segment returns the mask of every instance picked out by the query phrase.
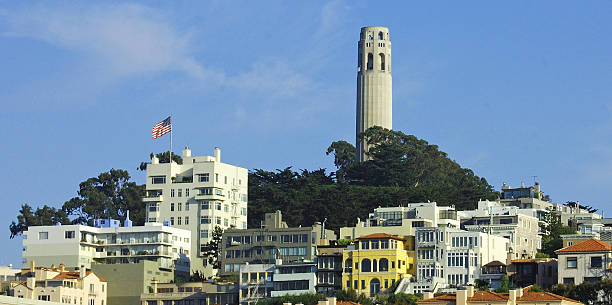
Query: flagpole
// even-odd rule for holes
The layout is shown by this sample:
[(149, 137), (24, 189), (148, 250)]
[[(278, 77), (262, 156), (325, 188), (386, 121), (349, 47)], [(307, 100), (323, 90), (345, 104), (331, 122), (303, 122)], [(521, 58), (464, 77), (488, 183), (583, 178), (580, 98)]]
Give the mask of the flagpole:
[(172, 175), (171, 171), (172, 155), (172, 139), (173, 135), (172, 124), (173, 124), (172, 119), (172, 115), (170, 115), (170, 122), (171, 126), (170, 131), (170, 148), (169, 152), (170, 160), (169, 159), (170, 167), (170, 174)]

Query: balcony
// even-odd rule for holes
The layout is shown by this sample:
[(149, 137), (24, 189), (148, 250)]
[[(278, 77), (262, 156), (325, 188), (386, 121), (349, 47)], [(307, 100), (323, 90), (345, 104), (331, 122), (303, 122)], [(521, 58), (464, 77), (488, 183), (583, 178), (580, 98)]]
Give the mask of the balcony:
[(199, 193), (195, 195), (195, 199), (198, 200), (225, 200), (225, 196), (221, 195), (213, 194), (201, 194)]
[(153, 195), (151, 196), (143, 197), (142, 200), (144, 202), (159, 202), (163, 201), (163, 195)]

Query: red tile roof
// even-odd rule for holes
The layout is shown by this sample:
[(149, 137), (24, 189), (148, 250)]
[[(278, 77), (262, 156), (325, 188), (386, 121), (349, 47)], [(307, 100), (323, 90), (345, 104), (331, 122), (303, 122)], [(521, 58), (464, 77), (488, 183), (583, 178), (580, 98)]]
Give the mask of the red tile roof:
[(612, 251), (612, 246), (600, 240), (596, 239), (589, 239), (582, 242), (554, 251), (557, 253), (580, 252), (605, 252)]
[(360, 304), (355, 302), (349, 301), (337, 301), (336, 304), (339, 305), (362, 305)]
[[(52, 279), (79, 279), (80, 277), (80, 273), (78, 272), (61, 272)], [(87, 276), (93, 273), (101, 282), (106, 282), (106, 280), (99, 275), (96, 274), (91, 271), (87, 271), (85, 276)]]
[(534, 292), (528, 291), (523, 293), (522, 297), (517, 298), (517, 302), (528, 302), (541, 301), (543, 302), (548, 301), (566, 301), (578, 304), (584, 304), (581, 302), (568, 298), (548, 292)]
[(508, 294), (498, 293), (490, 291), (474, 291), (474, 295), (473, 296), (468, 298), (468, 302), (493, 301), (491, 302), (500, 301), (507, 301), (508, 299)]
[(356, 239), (388, 239), (405, 240), (401, 237), (396, 235), (392, 235), (384, 233), (373, 233), (375, 234), (371, 234), (359, 237)]
[(433, 298), (420, 300), (419, 299), (418, 303), (437, 302), (443, 301), (444, 302), (452, 301), (456, 301), (456, 295), (454, 294), (445, 294)]

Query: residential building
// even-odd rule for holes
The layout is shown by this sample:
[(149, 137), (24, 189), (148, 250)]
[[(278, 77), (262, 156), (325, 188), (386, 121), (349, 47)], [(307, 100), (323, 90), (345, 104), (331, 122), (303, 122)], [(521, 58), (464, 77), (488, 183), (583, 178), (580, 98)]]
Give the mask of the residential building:
[(600, 239), (600, 233), (586, 233), (582, 234), (567, 234), (561, 235), (562, 243), (563, 247), (567, 247), (587, 240), (592, 239)]
[(221, 150), (215, 147), (214, 156), (192, 156), (188, 147), (182, 151), (183, 164), (171, 163), (160, 163), (157, 157), (153, 156), (151, 161), (146, 170), (146, 195), (143, 201), (147, 206), (147, 216), (148, 222), (169, 222), (172, 226), (190, 231), (190, 252), (192, 257), (191, 272), (199, 271), (209, 277), (213, 272), (212, 266), (203, 266), (204, 257), (202, 253), (202, 246), (209, 242), (214, 228), (218, 226), (224, 229), (231, 228), (247, 229), (247, 197), (248, 173), (247, 169), (221, 162)]
[(510, 280), (514, 285), (516, 287), (527, 287), (533, 285), (537, 285), (543, 288), (548, 289), (557, 284), (557, 273), (558, 263), (557, 259), (551, 258), (536, 258), (534, 259), (522, 259), (512, 260), (510, 264), (507, 267), (507, 274)]
[(190, 246), (191, 232), (186, 230), (163, 225), (159, 223), (147, 223), (143, 226), (132, 226), (129, 220), (125, 221), (125, 226), (121, 227), (118, 220), (108, 219), (95, 220), (94, 227), (79, 225), (31, 226), (23, 234), (23, 262), (25, 267), (33, 261), (43, 265), (55, 265), (64, 264), (67, 268), (84, 267), (90, 269), (94, 263), (113, 264), (137, 263), (144, 260), (156, 261), (159, 267), (167, 270), (176, 271), (177, 276), (188, 277), (191, 258)]
[[(296, 227), (290, 228), (282, 219), (282, 214), (279, 210), (274, 213), (266, 213), (262, 228), (244, 230), (231, 228), (223, 231), (223, 241), (221, 247), (221, 274), (238, 273), (240, 265), (247, 263), (257, 263), (270, 264), (275, 262), (277, 256), (287, 262), (293, 262), (307, 260), (314, 261), (316, 254), (316, 246), (337, 238), (332, 230), (323, 230), (322, 224), (318, 222), (309, 227)], [(326, 233), (322, 236), (322, 230)]]
[(107, 297), (109, 305), (137, 305), (141, 304), (141, 294), (153, 292), (153, 287), (155, 282), (168, 283), (175, 281), (174, 273), (170, 270), (159, 267), (158, 263), (154, 261), (143, 260), (137, 263), (123, 264), (92, 264), (92, 271), (107, 280)]
[(598, 236), (598, 240), (599, 239), (609, 244), (612, 244), (612, 218), (603, 218), (599, 219), (589, 219), (575, 220), (575, 224), (579, 233), (585, 235), (593, 234)]
[(29, 269), (24, 268), (19, 276), (19, 282), (10, 290), (10, 295), (18, 298), (74, 304), (103, 305), (107, 305), (107, 283), (103, 278), (96, 274), (83, 268), (77, 271), (70, 271), (62, 265), (58, 268), (36, 267), (35, 262), (31, 262)]
[(238, 304), (238, 284), (231, 282), (194, 282), (172, 283), (158, 283), (154, 282), (152, 292), (141, 294), (141, 305), (164, 305), (168, 304), (195, 305), (225, 304), (229, 305)]
[(36, 300), (31, 300), (10, 296), (0, 295), (0, 304), (5, 305), (63, 305), (63, 303), (57, 302), (44, 301)]
[(354, 289), (357, 293), (372, 296), (382, 291), (387, 290), (403, 279), (412, 277), (415, 271), (414, 262), (414, 256), (409, 253), (405, 238), (399, 236), (382, 233), (377, 233), (358, 237), (353, 245), (344, 250), (343, 255), (343, 259), (344, 271), (342, 279), (342, 289)]
[(473, 284), (475, 279), (480, 278), (482, 266), (493, 261), (506, 261), (509, 244), (508, 239), (498, 236), (475, 231), (467, 231), (449, 227), (437, 228), (425, 228), (416, 229), (416, 280), (403, 280), (398, 286), (395, 292), (414, 293), (419, 293), (427, 291), (454, 291), (458, 287)]
[(535, 255), (541, 247), (541, 241), (539, 221), (537, 217), (528, 216), (515, 210), (510, 210), (497, 213), (486, 212), (485, 215), (475, 216), (461, 224), (467, 231), (486, 232), (493, 235), (504, 237), (510, 241), (510, 246), (507, 252), (511, 253), (513, 259), (524, 258), (535, 258)]
[(501, 286), (503, 277), (506, 276), (507, 268), (506, 264), (499, 261), (493, 261), (486, 264), (481, 268), (481, 272), (479, 278), (479, 279), (484, 281), (488, 283), (489, 289), (494, 290)]
[(590, 239), (555, 251), (558, 257), (558, 284), (573, 284), (578, 285), (585, 281), (595, 282), (600, 280), (605, 277), (609, 276), (609, 269), (612, 262), (612, 247), (606, 243), (596, 239)]
[(251, 305), (256, 304), (259, 300), (271, 297), (271, 292), (274, 287), (272, 279), (276, 265), (274, 264), (245, 264), (240, 266), (239, 285), (239, 303), (242, 305)]
[(426, 203), (410, 203), (403, 206), (393, 207), (379, 207), (369, 214), (368, 219), (364, 221), (357, 219), (357, 224), (353, 227), (344, 227), (340, 228), (340, 238), (345, 239), (354, 239), (361, 236), (378, 233), (383, 233), (401, 236), (414, 236), (415, 228), (424, 227), (459, 227), (459, 219), (455, 210), (454, 206), (438, 206), (436, 202), (428, 202)]
[(418, 301), (418, 304), (437, 305), (476, 305), (480, 304), (495, 305), (585, 305), (578, 301), (548, 292), (538, 292), (532, 291), (528, 288), (522, 288), (511, 290), (507, 293), (498, 293), (490, 291), (474, 291), (474, 286), (468, 286), (464, 289), (460, 289), (454, 294), (445, 294), (436, 296), (431, 292), (424, 292), (423, 299)]
[(273, 289), (271, 292), (271, 297), (278, 297), (286, 295), (297, 295), (307, 293), (316, 293), (315, 286), (317, 281), (316, 276), (316, 263), (309, 261), (304, 261), (306, 262), (283, 264), (277, 264), (275, 267), (272, 279), (273, 283)]
[(317, 293), (323, 294), (329, 296), (333, 296), (334, 292), (342, 289), (343, 256), (343, 252), (346, 247), (334, 243), (330, 245), (321, 245), (317, 246), (317, 256), (316, 260), (317, 264), (317, 280), (316, 289)]
[(13, 268), (12, 264), (7, 265), (9, 266), (0, 266), (0, 281), (13, 281), (15, 280), (17, 275), (21, 273), (21, 269), (17, 269)]

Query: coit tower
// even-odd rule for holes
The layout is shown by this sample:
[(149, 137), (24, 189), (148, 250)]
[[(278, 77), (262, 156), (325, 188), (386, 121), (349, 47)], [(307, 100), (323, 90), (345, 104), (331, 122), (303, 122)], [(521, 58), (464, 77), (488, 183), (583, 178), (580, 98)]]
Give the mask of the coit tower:
[(391, 64), (391, 43), (389, 39), (389, 30), (385, 27), (362, 27), (358, 44), (357, 103), (356, 116), (356, 158), (358, 162), (366, 161), (367, 157), (368, 145), (359, 139), (359, 134), (371, 127), (378, 126), (388, 129), (392, 129), (392, 87)]

